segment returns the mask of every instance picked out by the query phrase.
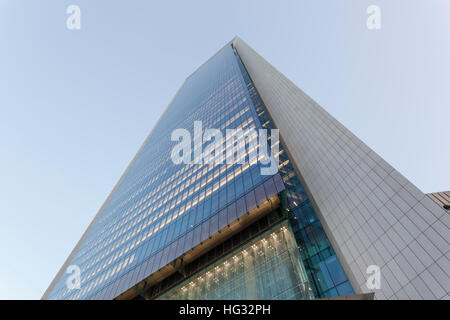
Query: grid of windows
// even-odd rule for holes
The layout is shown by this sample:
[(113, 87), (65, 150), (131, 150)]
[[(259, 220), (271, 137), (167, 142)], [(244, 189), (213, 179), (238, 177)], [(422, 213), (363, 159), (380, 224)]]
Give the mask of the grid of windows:
[(186, 280), (174, 288), (163, 294), (159, 299), (173, 299), (177, 300), (184, 299), (206, 300), (217, 299), (225, 300), (242, 299), (264, 300), (271, 299), (313, 299), (314, 297), (305, 272), (297, 246), (290, 230), (284, 226), (280, 229), (273, 230), (269, 233), (259, 237), (246, 246), (234, 251), (200, 273)]
[[(220, 129), (241, 128), (245, 134), (261, 126), (232, 49), (229, 45), (224, 48), (188, 78), (137, 156), (124, 178), (98, 217), (93, 226), (70, 261), (70, 265), (78, 265), (81, 269), (81, 290), (71, 290), (66, 287), (65, 276), (61, 276), (49, 294), (49, 299), (89, 299), (110, 284), (146, 263), (145, 271), (128, 278), (125, 286), (130, 286), (196, 245), (201, 238), (212, 234), (244, 212), (269, 198), (282, 188), (280, 177), (260, 176), (260, 168), (258, 162), (231, 165), (223, 164), (204, 164), (174, 165), (169, 155), (175, 143), (170, 140), (172, 131), (177, 128), (184, 128), (192, 131), (193, 121), (202, 121), (203, 129), (214, 128)], [(248, 161), (248, 154), (253, 150), (247, 150), (245, 156)], [(246, 143), (240, 139), (237, 144)]]
[[(187, 79), (141, 149), (119, 185), (103, 208), (89, 232), (71, 258), (69, 264), (79, 266), (81, 270), (81, 290), (71, 290), (66, 287), (66, 276), (61, 276), (50, 292), (48, 299), (88, 299), (113, 298), (181, 255), (255, 207), (286, 188), (291, 212), (290, 219), (303, 264), (316, 297), (323, 297), (349, 294), (353, 291), (329, 242), (306, 194), (281, 144), (279, 154), (273, 156), (280, 160), (279, 167), (280, 173), (273, 176), (262, 176), (259, 161), (250, 162), (249, 155), (259, 145), (251, 143), (258, 138), (253, 134), (255, 129), (273, 127), (262, 103), (237, 53), (228, 44)], [(238, 148), (244, 146), (245, 164), (199, 164), (194, 157), (192, 164), (175, 165), (169, 156), (175, 143), (171, 141), (172, 130), (182, 128), (193, 132), (194, 121), (202, 121), (203, 130), (211, 128), (219, 129), (224, 133), (226, 129), (241, 129), (243, 133), (235, 142)], [(229, 142), (224, 138), (223, 147)], [(203, 149), (209, 143), (203, 141)]]
[[(321, 298), (354, 294), (354, 291), (327, 237), (303, 186), (302, 185), (281, 142), (280, 144), (278, 158), (280, 164), (279, 170), (286, 188), (287, 199), (291, 210), (289, 217), (299, 248), (300, 252), (316, 297)], [(273, 125), (259, 96), (253, 83), (235, 49), (235, 54), (247, 85), (248, 90), (263, 128), (272, 129)]]

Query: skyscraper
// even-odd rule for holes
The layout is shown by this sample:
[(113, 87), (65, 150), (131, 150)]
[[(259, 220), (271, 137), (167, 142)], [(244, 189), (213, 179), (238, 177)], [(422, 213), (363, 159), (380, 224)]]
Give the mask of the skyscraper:
[[(342, 296), (375, 291), (375, 298), (443, 299), (449, 291), (448, 270), (449, 217), (446, 213), (241, 40), (235, 38), (188, 77), (43, 296), (44, 299), (309, 299)], [(278, 169), (267, 175), (267, 170), (275, 161)], [(78, 280), (72, 270), (79, 270), (79, 286), (70, 286)], [(188, 143), (183, 143), (180, 132), (189, 138)], [(182, 155), (182, 161), (174, 161), (174, 156)], [(232, 128), (236, 136), (227, 135)]]

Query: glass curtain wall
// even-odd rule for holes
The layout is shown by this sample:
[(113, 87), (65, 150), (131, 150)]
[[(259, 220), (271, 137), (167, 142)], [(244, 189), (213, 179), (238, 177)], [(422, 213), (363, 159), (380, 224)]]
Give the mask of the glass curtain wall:
[[(296, 173), (288, 156), (280, 141), (279, 166), (279, 170), (286, 188), (287, 199), (290, 210), (289, 214), (289, 218), (298, 246), (304, 264), (315, 295), (318, 298), (330, 297), (354, 294), (353, 290), (323, 228), (308, 196)], [(275, 128), (257, 91), (249, 75), (236, 50), (234, 50), (235, 55), (242, 73), (262, 127), (269, 130)], [(281, 137), (288, 132), (280, 132)], [(269, 133), (267, 138), (270, 139)]]
[[(193, 129), (195, 121), (202, 121), (203, 132), (211, 128), (218, 129), (225, 134), (225, 129), (239, 129), (248, 134), (261, 127), (231, 46), (227, 45), (190, 76), (186, 80), (167, 110), (143, 146), (121, 181), (106, 203), (92, 227), (68, 263), (81, 269), (81, 290), (70, 290), (66, 285), (67, 274), (62, 274), (50, 292), (48, 299), (101, 299), (114, 297), (172, 261), (239, 217), (238, 207), (243, 212), (249, 211), (276, 193), (271, 176), (261, 176), (258, 162), (248, 162), (250, 150), (244, 153), (245, 164), (210, 164), (199, 161), (195, 156), (194, 140), (202, 138)], [(189, 164), (174, 164), (170, 155), (177, 142), (171, 140), (171, 134), (176, 129), (184, 129), (192, 133), (193, 156)], [(204, 141), (203, 150), (212, 142)], [(246, 140), (254, 141), (256, 136), (252, 135)], [(237, 143), (244, 141), (244, 135)]]
[(237, 249), (203, 271), (188, 279), (162, 295), (157, 299), (185, 299), (206, 300), (215, 299), (222, 300), (245, 299), (260, 299), (264, 300), (275, 299), (310, 299), (314, 298), (301, 258), (291, 231), (285, 226), (279, 226), (270, 232), (258, 237), (245, 246)]

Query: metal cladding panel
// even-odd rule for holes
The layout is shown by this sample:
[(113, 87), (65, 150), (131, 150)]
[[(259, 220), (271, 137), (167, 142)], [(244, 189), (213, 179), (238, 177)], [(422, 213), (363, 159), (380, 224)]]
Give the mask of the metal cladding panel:
[(219, 214), (219, 230), (223, 229), (228, 223), (227, 220), (227, 210), (225, 207)]
[[(153, 256), (149, 259), (150, 261), (148, 265), (147, 272), (147, 274), (151, 274), (158, 270), (155, 262), (156, 260), (156, 256), (157, 255)], [(129, 283), (129, 287), (133, 284)]]
[[(160, 251), (154, 256), (155, 261), (154, 259), (154, 271), (156, 271), (160, 269), (161, 265), (160, 263), (162, 255), (162, 253), (164, 252)], [(134, 282), (131, 278), (130, 281), (131, 279), (130, 283), (132, 283)]]
[(237, 218), (241, 218), (240, 217), (247, 213), (246, 205), (244, 196), (238, 200), (236, 205), (237, 207)]
[(174, 242), (173, 242), (171, 246), (170, 247), (169, 251), (168, 260), (169, 262), (174, 260), (176, 256), (176, 252), (178, 241), (178, 240)]
[(264, 183), (264, 187), (267, 197), (267, 198), (271, 198), (273, 195), (277, 194), (277, 191), (275, 185), (273, 181), (273, 179), (269, 179)]
[(210, 220), (205, 221), (202, 225), (202, 228), (201, 241), (203, 241), (209, 237), (209, 228)]
[(233, 203), (227, 207), (228, 219), (228, 224), (230, 224), (237, 219), (236, 208), (236, 203)]
[[(280, 131), (280, 135), (295, 167), (313, 202), (323, 226), (356, 292), (370, 292), (366, 285), (368, 265), (380, 266), (382, 281), (381, 289), (375, 290), (375, 299), (409, 298), (414, 299), (449, 299), (450, 285), (448, 274), (448, 251), (450, 240), (448, 229), (450, 216), (441, 208), (334, 118), (239, 38), (235, 38), (233, 42), (261, 97), (275, 125)], [(279, 187), (280, 183), (275, 177), (275, 185)]]
[(186, 252), (190, 249), (192, 248), (193, 231), (192, 231), (188, 233), (186, 237), (186, 240), (184, 248), (184, 252)]
[[(169, 263), (168, 256), (170, 247), (165, 247), (162, 252), (162, 255), (161, 260), (159, 264), (159, 268), (161, 268)], [(195, 234), (195, 229), (194, 231), (194, 236)], [(193, 238), (194, 240), (194, 237)]]
[(280, 191), (284, 190), (285, 186), (280, 175), (278, 174), (273, 177), (273, 178), (275, 186), (277, 190), (277, 192), (282, 192)]
[[(126, 283), (126, 276), (122, 276), (124, 277), (119, 278), (118, 283), (117, 292), (120, 294), (124, 289), (128, 288), (128, 283)], [(143, 265), (143, 269), (144, 269), (148, 266), (147, 265), (145, 262)], [(117, 293), (116, 296), (118, 295)]]
[(177, 250), (176, 255), (178, 257), (184, 253), (184, 247), (185, 243), (186, 235), (185, 235), (179, 239), (178, 242)]
[(210, 220), (210, 233), (209, 235), (211, 236), (218, 232), (219, 228), (218, 227), (218, 215), (214, 215)]
[(262, 204), (267, 199), (266, 196), (265, 192), (264, 187), (265, 186), (261, 185), (255, 189), (256, 202), (258, 206)]
[(256, 201), (254, 191), (252, 191), (245, 196), (247, 209), (248, 212), (254, 209), (257, 205), (256, 206)]
[(201, 240), (201, 225), (194, 229), (194, 233), (192, 245), (191, 246), (192, 248), (200, 244)]

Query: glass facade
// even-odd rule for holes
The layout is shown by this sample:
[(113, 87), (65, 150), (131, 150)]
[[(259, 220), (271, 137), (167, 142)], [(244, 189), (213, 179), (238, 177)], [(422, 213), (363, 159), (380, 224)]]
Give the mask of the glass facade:
[[(288, 203), (290, 210), (289, 215), (289, 219), (297, 241), (301, 255), (316, 297), (321, 298), (354, 294), (354, 292), (315, 212), (311, 202), (304, 189), (281, 142), (280, 141), (279, 166), (279, 171), (285, 184)], [(259, 118), (260, 122), (265, 129), (272, 129), (274, 127), (265, 107), (257, 92), (257, 91), (236, 51), (235, 54), (247, 85), (252, 101)], [(282, 131), (281, 135), (290, 133)]]
[(222, 300), (245, 299), (261, 300), (280, 299), (284, 300), (291, 299), (313, 299), (314, 295), (308, 281), (295, 240), (287, 227), (283, 226), (256, 238), (250, 243), (236, 250), (194, 276), (186, 280), (174, 288), (160, 296), (159, 299), (169, 299)]
[(211, 128), (225, 129), (240, 128), (245, 133), (261, 127), (231, 46), (227, 45), (187, 79), (143, 146), (121, 182), (95, 221), (93, 226), (68, 264), (79, 266), (81, 270), (81, 290), (71, 290), (66, 287), (66, 275), (61, 276), (49, 294), (48, 299), (77, 299), (104, 298), (98, 293), (121, 278), (128, 277), (121, 284), (122, 288), (111, 288), (119, 293), (168, 263), (283, 189), (279, 176), (261, 176), (259, 163), (255, 162), (242, 165), (174, 164), (170, 156), (175, 142), (171, 142), (171, 132), (178, 127), (192, 131), (194, 121), (202, 121), (204, 130)]
[[(352, 292), (347, 279), (284, 150), (280, 149), (280, 172), (272, 176), (261, 176), (261, 164), (256, 161), (250, 162), (251, 142), (256, 139), (251, 130), (272, 127), (260, 99), (237, 54), (231, 45), (227, 45), (203, 65), (187, 79), (142, 147), (74, 253), (68, 261), (68, 265), (78, 266), (81, 271), (81, 288), (76, 290), (67, 288), (66, 282), (68, 275), (63, 273), (49, 290), (47, 299), (109, 299), (115, 297), (184, 254), (267, 200), (286, 189), (290, 208), (289, 220), (297, 242), (302, 263), (292, 262), (292, 245), (279, 247), (275, 243), (271, 244), (275, 251), (264, 251), (265, 258), (261, 261), (256, 258), (250, 262), (256, 272), (267, 272), (269, 277), (279, 272), (280, 279), (286, 279), (286, 294), (279, 290), (258, 293), (260, 298), (309, 298), (308, 291), (298, 289), (306, 284), (304, 277), (305, 271), (316, 297), (340, 295)], [(194, 163), (175, 165), (171, 159), (171, 152), (176, 143), (170, 139), (174, 129), (182, 128), (194, 133), (193, 140), (198, 139), (193, 129), (195, 121), (202, 121), (203, 130), (214, 128), (222, 130), (240, 128), (244, 134), (235, 143), (249, 146), (244, 155), (246, 164), (196, 164), (194, 151)], [(222, 284), (215, 288), (214, 293), (191, 293), (196, 297), (205, 296), (219, 294), (223, 297), (255, 296), (242, 289), (231, 294)], [(230, 287), (241, 277), (249, 276), (244, 267), (244, 271), (230, 273)], [(283, 261), (287, 263), (283, 272), (273, 266), (281, 266)], [(203, 148), (212, 142), (202, 141)]]

